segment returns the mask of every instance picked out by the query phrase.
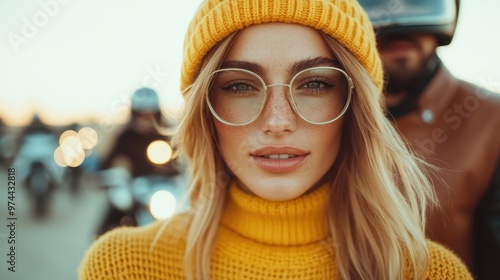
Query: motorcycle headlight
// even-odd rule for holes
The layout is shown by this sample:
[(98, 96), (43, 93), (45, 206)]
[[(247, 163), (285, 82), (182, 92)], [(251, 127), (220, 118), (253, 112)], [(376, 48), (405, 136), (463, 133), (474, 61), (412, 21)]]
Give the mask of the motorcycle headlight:
[(152, 215), (155, 219), (160, 220), (164, 220), (170, 217), (174, 214), (176, 207), (177, 201), (174, 195), (170, 192), (166, 190), (159, 190), (153, 194), (150, 200), (149, 208)]

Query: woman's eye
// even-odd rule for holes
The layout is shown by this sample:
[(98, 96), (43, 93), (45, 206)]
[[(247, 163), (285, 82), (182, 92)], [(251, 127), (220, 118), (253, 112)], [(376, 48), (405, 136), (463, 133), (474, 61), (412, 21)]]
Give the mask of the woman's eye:
[(229, 89), (237, 91), (247, 91), (252, 89), (252, 87), (250, 85), (242, 83), (236, 83), (238, 84), (231, 85), (229, 88)]
[(257, 92), (257, 91), (256, 87), (255, 87), (250, 84), (246, 82), (242, 82), (236, 81), (235, 82), (227, 83), (222, 87), (222, 89), (230, 93), (237, 94), (253, 94)]
[(311, 81), (306, 81), (301, 87), (301, 88), (308, 89), (316, 89), (327, 88), (331, 88), (335, 85), (334, 84), (327, 81), (319, 80), (309, 80)]
[(307, 83), (306, 83), (304, 87), (309, 88), (318, 88), (325, 87), (325, 85), (321, 82), (316, 81), (312, 81)]

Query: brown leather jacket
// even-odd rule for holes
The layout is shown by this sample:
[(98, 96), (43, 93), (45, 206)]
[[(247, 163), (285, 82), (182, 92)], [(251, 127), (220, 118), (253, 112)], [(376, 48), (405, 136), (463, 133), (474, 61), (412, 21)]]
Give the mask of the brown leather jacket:
[(447, 246), (459, 256), (480, 279), (500, 279), (500, 173), (499, 169), (500, 147), (500, 94), (493, 93), (453, 77), (442, 65), (420, 97), (417, 108), (395, 120), (396, 126), (415, 151), (429, 162), (441, 168), (441, 182), (436, 175), (432, 177), (442, 210), (434, 210), (429, 216), (427, 229), (429, 237)]

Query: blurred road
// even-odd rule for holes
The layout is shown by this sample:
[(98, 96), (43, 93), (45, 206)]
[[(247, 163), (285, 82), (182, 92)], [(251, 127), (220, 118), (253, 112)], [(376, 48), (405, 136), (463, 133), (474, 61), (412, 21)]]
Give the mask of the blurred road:
[(10, 246), (7, 242), (10, 234), (7, 208), (7, 167), (1, 167), (0, 174), (0, 280), (24, 280), (28, 279), (47, 280), (68, 280), (77, 279), (77, 268), (86, 250), (93, 240), (95, 230), (102, 217), (106, 204), (106, 195), (104, 191), (97, 189), (92, 176), (84, 176), (80, 191), (77, 195), (72, 195), (66, 187), (62, 186), (56, 191), (52, 201), (49, 217), (43, 220), (37, 220), (32, 215), (31, 204), (26, 192), (19, 181), (16, 186), (16, 202), (15, 217), (17, 217), (15, 233), (16, 243), (16, 272), (9, 271), (8, 255)]

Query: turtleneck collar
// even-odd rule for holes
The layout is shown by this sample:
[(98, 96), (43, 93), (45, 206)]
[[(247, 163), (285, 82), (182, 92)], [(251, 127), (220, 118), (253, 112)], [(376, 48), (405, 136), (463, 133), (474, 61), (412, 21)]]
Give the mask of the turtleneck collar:
[(254, 195), (245, 193), (237, 186), (237, 182), (233, 181), (230, 186), (228, 201), (222, 219), (222, 224), (241, 235), (259, 242), (275, 245), (302, 245), (318, 241), (323, 239), (329, 234), (326, 211), (329, 189), (329, 185), (325, 183), (315, 190), (311, 192), (294, 199), (285, 201), (271, 201), (263, 199)]

